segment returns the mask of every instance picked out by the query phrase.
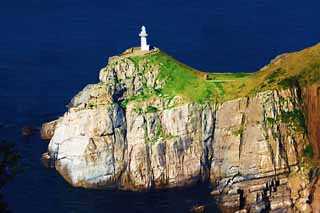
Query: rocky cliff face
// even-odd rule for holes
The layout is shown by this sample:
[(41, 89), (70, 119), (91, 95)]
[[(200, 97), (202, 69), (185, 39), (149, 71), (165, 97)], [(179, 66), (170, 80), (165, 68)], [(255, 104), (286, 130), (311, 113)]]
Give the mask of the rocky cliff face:
[(305, 130), (297, 117), (303, 115), (298, 88), (268, 91), (218, 104), (185, 103), (180, 96), (172, 97), (155, 93), (166, 83), (158, 79), (159, 67), (150, 65), (147, 61), (138, 65), (126, 57), (114, 57), (109, 60), (108, 66), (100, 71), (100, 83), (87, 86), (71, 100), (68, 111), (57, 121), (44, 125), (42, 132), (45, 138), (51, 138), (48, 149), (49, 155), (59, 173), (73, 186), (89, 188), (101, 188), (108, 187), (132, 190), (144, 190), (152, 188), (165, 188), (187, 186), (209, 181), (216, 187), (214, 193), (223, 205), (233, 208), (246, 208), (258, 210), (271, 209), (290, 209), (299, 201), (299, 206), (293, 207), (307, 211), (311, 208), (307, 202), (308, 193), (298, 194), (308, 186), (308, 182), (300, 188), (296, 197), (291, 196), (296, 187), (286, 184), (291, 181), (289, 174), (300, 172), (299, 164), (302, 151), (308, 142), (306, 138)]
[(320, 83), (316, 83), (306, 88), (305, 91), (304, 99), (306, 111), (308, 131), (310, 141), (313, 145), (315, 153), (316, 158), (320, 158), (320, 133), (319, 129), (320, 123)]

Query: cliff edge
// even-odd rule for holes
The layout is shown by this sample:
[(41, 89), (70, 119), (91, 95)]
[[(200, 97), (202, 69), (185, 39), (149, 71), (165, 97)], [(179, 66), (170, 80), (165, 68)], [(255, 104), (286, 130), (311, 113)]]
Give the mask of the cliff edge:
[(183, 187), (209, 181), (215, 189), (212, 193), (224, 208), (236, 209), (245, 209), (256, 212), (281, 209), (308, 212), (312, 211), (311, 201), (312, 193), (320, 190), (312, 190), (318, 173), (316, 160), (319, 156), (319, 135), (317, 129), (320, 120), (314, 115), (319, 115), (320, 44), (305, 50), (280, 56), (273, 60), (269, 65), (254, 73), (205, 73), (194, 69), (174, 59), (158, 49), (141, 54), (131, 48), (119, 56), (110, 57), (107, 67), (102, 68), (99, 74), (99, 83), (88, 85), (70, 101), (67, 112), (57, 120), (43, 125), (42, 138), (50, 140), (48, 151), (52, 165), (72, 186), (90, 188), (102, 188), (109, 187), (130, 190), (143, 190), (155, 188)]

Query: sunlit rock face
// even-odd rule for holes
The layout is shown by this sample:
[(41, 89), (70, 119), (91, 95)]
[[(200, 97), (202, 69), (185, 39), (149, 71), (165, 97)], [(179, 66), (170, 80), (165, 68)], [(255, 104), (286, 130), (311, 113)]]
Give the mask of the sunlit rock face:
[[(183, 103), (180, 97), (145, 96), (144, 91), (151, 88), (161, 89), (163, 82), (158, 79), (159, 67), (155, 66), (148, 67), (148, 63), (136, 65), (130, 60), (117, 57), (110, 59), (108, 66), (100, 71), (100, 83), (87, 86), (70, 101), (68, 113), (53, 123), (44, 125), (47, 139), (51, 138), (48, 149), (50, 157), (59, 173), (73, 186), (88, 188), (115, 188), (129, 190), (146, 190), (152, 188), (165, 188), (189, 186), (202, 182), (211, 182), (215, 189), (214, 194), (221, 196), (222, 205), (234, 207), (243, 207), (243, 201), (253, 209), (280, 208), (291, 208), (295, 201), (290, 195), (290, 190), (286, 185), (290, 171), (295, 171), (299, 162), (299, 154), (307, 142), (304, 131), (281, 118), (295, 110), (301, 110), (300, 98), (297, 89), (277, 90), (258, 93), (250, 97), (245, 97), (218, 104)], [(302, 195), (299, 205), (308, 210), (309, 205)], [(278, 194), (265, 192), (279, 188)], [(283, 200), (276, 199), (281, 193)]]
[(275, 122), (282, 112), (291, 112), (298, 103), (295, 90), (291, 91), (274, 91), (257, 94), (255, 97), (243, 98), (226, 102), (221, 105), (216, 112), (216, 117), (213, 147), (212, 176), (225, 177), (230, 177), (239, 176), (249, 178), (255, 178), (273, 175), (273, 174), (287, 172), (290, 166), (294, 166), (298, 163), (297, 158), (296, 143), (303, 143), (303, 133), (297, 131), (293, 133), (285, 124), (279, 122)]
[(111, 184), (115, 181), (115, 177), (121, 173), (123, 169), (123, 160), (125, 148), (125, 138), (126, 126), (124, 112), (117, 104), (110, 106), (102, 106), (95, 109), (87, 109), (76, 112), (67, 112), (61, 120), (56, 126), (55, 133), (50, 142), (49, 147), (50, 156), (56, 161), (56, 168), (70, 183), (76, 186), (89, 187), (96, 187), (103, 186), (107, 183)]

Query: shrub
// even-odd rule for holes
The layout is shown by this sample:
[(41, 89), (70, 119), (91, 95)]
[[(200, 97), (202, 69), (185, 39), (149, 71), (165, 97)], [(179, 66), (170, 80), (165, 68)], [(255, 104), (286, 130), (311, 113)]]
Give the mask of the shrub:
[(285, 123), (293, 123), (295, 127), (299, 128), (297, 129), (299, 130), (306, 131), (306, 127), (304, 115), (302, 111), (298, 109), (294, 109), (293, 111), (286, 112), (282, 112), (281, 115), (281, 121)]
[(158, 111), (158, 109), (156, 107), (152, 106), (147, 106), (146, 112), (149, 113), (153, 113)]
[(296, 76), (292, 76), (294, 77), (286, 78), (284, 79), (279, 82), (279, 85), (285, 89), (299, 86), (299, 84), (298, 77)]
[(266, 119), (266, 123), (268, 127), (271, 127), (275, 125), (276, 121), (274, 118), (268, 117)]
[(306, 145), (303, 151), (303, 155), (306, 157), (313, 158), (314, 154), (313, 149), (310, 143), (309, 145), (308, 143), (307, 147)]
[(266, 78), (268, 84), (270, 84), (274, 82), (276, 82), (276, 81), (279, 77), (285, 73), (285, 70), (283, 68), (279, 68), (277, 69), (267, 76), (267, 80)]

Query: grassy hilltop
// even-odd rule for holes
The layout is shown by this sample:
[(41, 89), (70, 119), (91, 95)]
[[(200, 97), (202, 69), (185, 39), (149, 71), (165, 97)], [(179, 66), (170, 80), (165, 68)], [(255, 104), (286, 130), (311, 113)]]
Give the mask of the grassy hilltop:
[(268, 65), (256, 72), (250, 73), (209, 73), (200, 71), (192, 68), (176, 60), (170, 56), (159, 50), (149, 54), (137, 56), (129, 56), (128, 58), (134, 62), (137, 67), (143, 62), (147, 62), (150, 66), (158, 66), (160, 71), (157, 78), (165, 82), (164, 86), (160, 92), (168, 96), (180, 96), (187, 101), (202, 103), (208, 102), (213, 103), (217, 103), (236, 98), (246, 96), (250, 96), (262, 91), (276, 89), (287, 88), (298, 85), (302, 86), (314, 83), (320, 80), (320, 44), (297, 52), (287, 54), (283, 54), (275, 59)]

